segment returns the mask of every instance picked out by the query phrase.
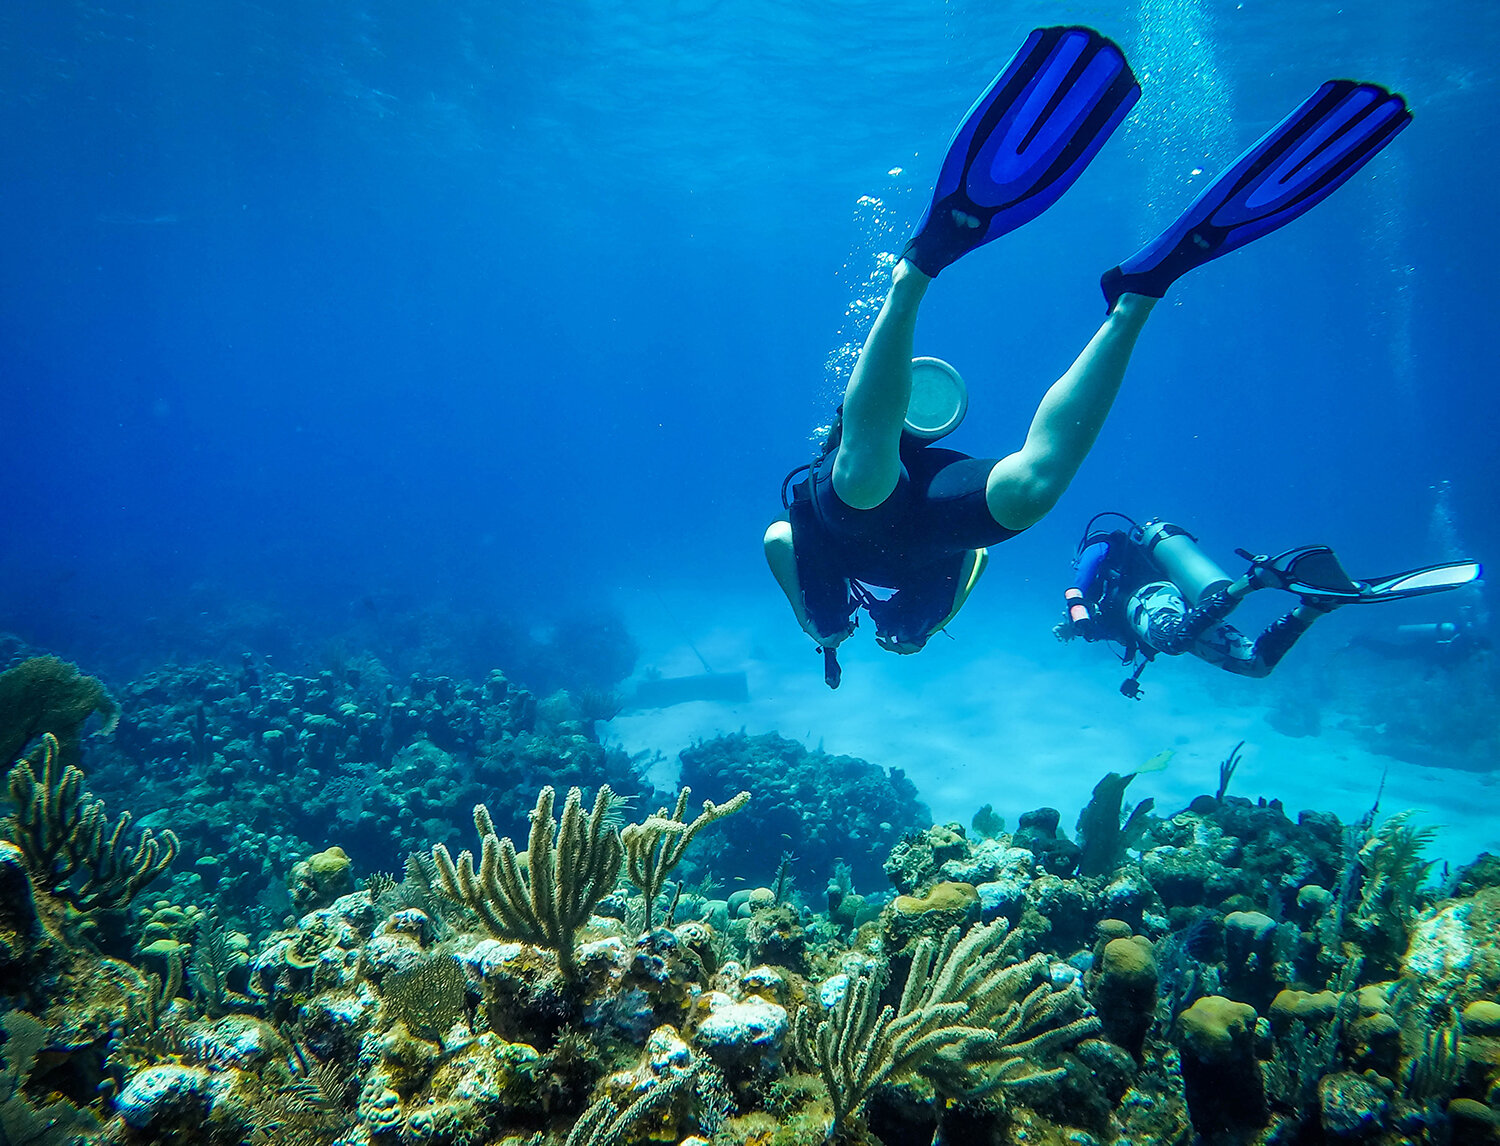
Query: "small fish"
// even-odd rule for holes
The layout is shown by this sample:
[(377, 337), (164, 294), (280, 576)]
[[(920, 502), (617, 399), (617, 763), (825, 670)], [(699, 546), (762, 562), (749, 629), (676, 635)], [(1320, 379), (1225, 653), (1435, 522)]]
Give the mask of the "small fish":
[(1152, 757), (1143, 765), (1135, 771), (1136, 775), (1164, 770), (1175, 754), (1175, 750), (1169, 749), (1158, 753)]

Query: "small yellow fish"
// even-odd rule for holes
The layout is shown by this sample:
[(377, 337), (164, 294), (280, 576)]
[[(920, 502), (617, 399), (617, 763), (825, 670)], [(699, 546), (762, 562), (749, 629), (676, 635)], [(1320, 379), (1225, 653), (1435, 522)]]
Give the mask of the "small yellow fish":
[(1149, 759), (1146, 763), (1136, 770), (1136, 775), (1164, 770), (1175, 754), (1175, 750), (1168, 749), (1158, 753)]

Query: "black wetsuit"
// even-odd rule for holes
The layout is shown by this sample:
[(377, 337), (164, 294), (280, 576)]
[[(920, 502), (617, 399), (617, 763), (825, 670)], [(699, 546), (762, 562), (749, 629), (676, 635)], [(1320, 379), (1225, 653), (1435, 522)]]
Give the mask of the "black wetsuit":
[[(894, 492), (873, 510), (855, 510), (840, 500), (832, 488), (833, 450), (811, 465), (806, 478), (794, 486), (788, 507), (799, 580), (807, 613), (821, 633), (829, 637), (845, 632), (860, 605), (867, 607), (881, 637), (920, 647), (952, 611), (969, 553), (1011, 538), (1019, 532), (999, 526), (990, 515), (984, 494), (994, 459), (980, 459), (933, 445), (918, 446), (903, 442), (901, 474)], [(864, 585), (896, 590), (888, 600), (875, 599)]]

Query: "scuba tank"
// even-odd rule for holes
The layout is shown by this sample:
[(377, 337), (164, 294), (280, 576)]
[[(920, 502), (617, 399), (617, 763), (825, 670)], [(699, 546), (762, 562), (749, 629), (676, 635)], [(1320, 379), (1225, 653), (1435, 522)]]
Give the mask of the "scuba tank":
[(1195, 538), (1181, 527), (1169, 522), (1153, 521), (1140, 528), (1134, 539), (1151, 561), (1177, 588), (1188, 605), (1196, 605), (1213, 593), (1228, 587), (1234, 580), (1200, 549)]

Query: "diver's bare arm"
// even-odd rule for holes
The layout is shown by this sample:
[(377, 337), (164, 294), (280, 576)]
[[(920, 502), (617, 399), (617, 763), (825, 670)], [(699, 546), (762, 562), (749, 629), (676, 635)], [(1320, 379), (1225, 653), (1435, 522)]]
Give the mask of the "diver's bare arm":
[(1027, 529), (1051, 510), (1071, 482), (1094, 443), (1115, 400), (1140, 331), (1157, 300), (1127, 293), (1121, 299), (1071, 367), (1045, 394), (1035, 414), (1022, 449), (996, 462), (987, 479), (986, 500), (991, 516), (1006, 529)]

